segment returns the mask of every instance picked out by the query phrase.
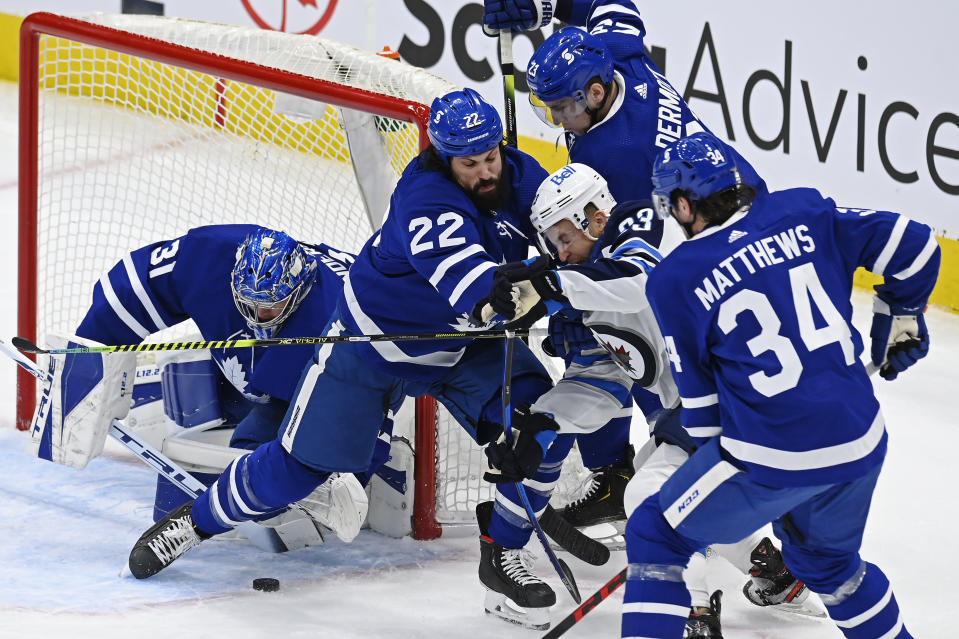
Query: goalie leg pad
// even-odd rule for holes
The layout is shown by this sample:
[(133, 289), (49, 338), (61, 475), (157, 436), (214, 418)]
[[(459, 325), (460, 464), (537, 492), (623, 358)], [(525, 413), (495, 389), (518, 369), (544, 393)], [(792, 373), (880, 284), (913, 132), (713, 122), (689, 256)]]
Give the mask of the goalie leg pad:
[(412, 523), (414, 455), (408, 440), (402, 437), (396, 437), (392, 440), (388, 461), (376, 471), (370, 482), (370, 502), (368, 522), (371, 529), (391, 537), (400, 538), (409, 535), (412, 530)]
[(221, 374), (209, 356), (199, 359), (194, 358), (190, 361), (168, 361), (161, 369), (161, 381), (164, 412), (173, 422), (184, 428), (204, 425), (211, 422), (220, 423), (224, 421), (220, 406), (218, 387)]
[[(49, 375), (31, 425), (31, 443), (29, 451), (35, 456), (78, 469), (84, 469), (90, 460), (101, 454), (112, 420), (125, 418), (131, 406), (137, 356), (133, 353), (106, 353), (98, 354), (82, 353), (49, 356), (48, 371)], [(48, 339), (51, 349), (100, 346), (97, 342), (74, 336), (70, 337), (51, 335)]]

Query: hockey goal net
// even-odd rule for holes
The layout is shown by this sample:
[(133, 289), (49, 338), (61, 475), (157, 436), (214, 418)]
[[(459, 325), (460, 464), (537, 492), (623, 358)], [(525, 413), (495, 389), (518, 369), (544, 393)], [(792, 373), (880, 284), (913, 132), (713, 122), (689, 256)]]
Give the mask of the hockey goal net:
[[(196, 226), (221, 223), (253, 223), (284, 230), (296, 238), (356, 252), (379, 225), (393, 187), (403, 168), (427, 143), (425, 129), (432, 99), (457, 87), (426, 71), (324, 38), (150, 16), (99, 14), (74, 19), (40, 12), (25, 19), (21, 32), (20, 171), (18, 334), (42, 344), (50, 332), (72, 333), (87, 309), (93, 285), (126, 252), (159, 239), (175, 237)], [(483, 482), (484, 454), (431, 398), (417, 399), (414, 418), (396, 428), (413, 442), (416, 460), (413, 526), (417, 538), (438, 537), (444, 524), (471, 523), (476, 502), (492, 497), (492, 488)], [(18, 371), (17, 425), (28, 428), (38, 394), (32, 376)], [(163, 331), (147, 341), (175, 340), (176, 334)]]

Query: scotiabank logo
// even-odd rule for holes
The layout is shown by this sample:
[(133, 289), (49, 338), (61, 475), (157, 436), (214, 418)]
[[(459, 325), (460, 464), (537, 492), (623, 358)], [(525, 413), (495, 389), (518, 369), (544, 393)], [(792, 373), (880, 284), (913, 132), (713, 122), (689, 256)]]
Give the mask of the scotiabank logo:
[(261, 28), (291, 33), (316, 35), (324, 28), (329, 21), (336, 7), (338, 0), (241, 0), (245, 9), (255, 24)]

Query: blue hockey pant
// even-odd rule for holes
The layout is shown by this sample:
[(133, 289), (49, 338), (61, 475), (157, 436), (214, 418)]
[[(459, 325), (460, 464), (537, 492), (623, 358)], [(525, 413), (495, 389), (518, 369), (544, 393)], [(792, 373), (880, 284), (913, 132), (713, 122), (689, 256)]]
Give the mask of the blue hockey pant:
[(856, 639), (909, 638), (887, 578), (878, 567), (866, 562), (858, 555), (871, 498), (881, 466), (853, 481), (819, 486), (773, 487), (757, 483), (721, 455), (717, 437), (706, 443), (630, 516), (626, 530), (628, 569), (622, 621), (622, 637), (682, 638), (691, 600), (681, 574), (692, 553), (712, 543), (733, 543), (771, 521), (776, 535), (783, 541), (783, 558), (794, 574), (822, 598), (832, 619), (847, 638)]

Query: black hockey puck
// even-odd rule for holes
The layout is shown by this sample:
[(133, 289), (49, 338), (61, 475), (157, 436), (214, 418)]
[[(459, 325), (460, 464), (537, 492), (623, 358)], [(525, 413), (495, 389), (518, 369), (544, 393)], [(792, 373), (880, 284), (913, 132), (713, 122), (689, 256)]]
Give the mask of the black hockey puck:
[(258, 578), (253, 580), (252, 585), (253, 589), (258, 591), (271, 592), (278, 591), (280, 586), (279, 580), (274, 578)]

